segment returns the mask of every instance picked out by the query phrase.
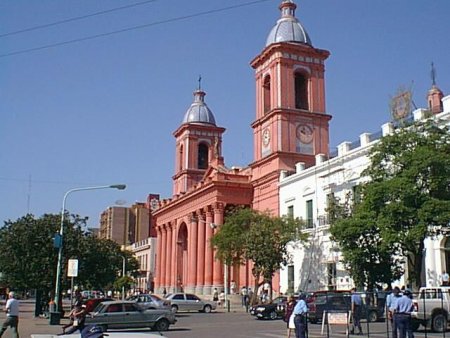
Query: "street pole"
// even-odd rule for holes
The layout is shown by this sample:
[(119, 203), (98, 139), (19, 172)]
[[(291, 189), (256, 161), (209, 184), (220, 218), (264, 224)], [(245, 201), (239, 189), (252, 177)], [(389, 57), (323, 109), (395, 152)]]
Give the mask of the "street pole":
[[(122, 272), (123, 282), (125, 282), (124, 276), (125, 277), (126, 260), (125, 256), (122, 256), (123, 263), (122, 268)], [(123, 284), (122, 287), (122, 300), (124, 300), (125, 292), (125, 284)]]
[(230, 306), (228, 296), (229, 289), (228, 286), (228, 267), (227, 263), (224, 263), (224, 286), (225, 300), (224, 298), (226, 309), (227, 307), (227, 311), (230, 312)]
[[(58, 254), (57, 266), (55, 286), (55, 293), (54, 297), (55, 307), (55, 313), (60, 313), (62, 309), (59, 308), (61, 281), (62, 260), (63, 250), (64, 222), (65, 218), (65, 206), (68, 195), (74, 192), (79, 191), (92, 190), (113, 188), (114, 189), (124, 190), (127, 186), (123, 184), (118, 184), (116, 185), (97, 186), (89, 187), (77, 188), (71, 189), (65, 193), (62, 203), (61, 218), (60, 229), (59, 233)], [(59, 320), (55, 321), (57, 324), (54, 325), (59, 325)], [(57, 318), (59, 319), (59, 315)]]

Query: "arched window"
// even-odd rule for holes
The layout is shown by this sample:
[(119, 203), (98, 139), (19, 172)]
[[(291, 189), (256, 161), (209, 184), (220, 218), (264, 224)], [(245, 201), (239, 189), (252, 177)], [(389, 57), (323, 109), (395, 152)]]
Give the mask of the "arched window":
[(264, 114), (265, 114), (271, 110), (271, 96), (270, 98), (271, 80), (269, 75), (264, 78), (263, 89), (263, 94)]
[(307, 75), (306, 77), (304, 73), (296, 72), (295, 75), (295, 108), (298, 109), (302, 109), (307, 110), (309, 109), (308, 100), (308, 80)]
[(204, 143), (200, 143), (198, 147), (198, 169), (207, 169), (209, 161), (208, 158), (208, 152), (209, 150), (208, 145), (207, 145)]
[(184, 156), (183, 149), (183, 145), (180, 145), (179, 149), (178, 166), (178, 171), (184, 170), (183, 169), (183, 164)]

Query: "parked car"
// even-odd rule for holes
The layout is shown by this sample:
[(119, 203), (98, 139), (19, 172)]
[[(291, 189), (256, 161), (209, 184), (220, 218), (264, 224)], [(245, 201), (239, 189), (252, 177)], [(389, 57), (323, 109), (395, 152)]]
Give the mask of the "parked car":
[(92, 290), (83, 290), (85, 291), (81, 291), (81, 297), (84, 299), (99, 298), (103, 298), (104, 296), (103, 292), (102, 291)]
[[(346, 292), (337, 292), (333, 292), (323, 293), (319, 293), (313, 296), (313, 301), (308, 304), (308, 318), (311, 323), (316, 323), (322, 321), (324, 311), (331, 312), (347, 312), (351, 311), (351, 294)], [(367, 319), (370, 323), (384, 319), (384, 315), (385, 311), (384, 306), (384, 302), (382, 303), (373, 304), (368, 302), (366, 296), (364, 296), (361, 312), (361, 319)]]
[(176, 293), (172, 294), (166, 295), (166, 299), (171, 302), (171, 310), (175, 313), (179, 311), (197, 311), (202, 312), (209, 313), (213, 310), (215, 310), (217, 305), (216, 302), (204, 300), (193, 294), (185, 293)]
[(102, 302), (107, 301), (111, 301), (114, 299), (110, 298), (92, 298), (87, 300), (84, 302), (85, 308), (86, 313), (93, 312), (98, 305), (99, 304)]
[(436, 332), (446, 332), (450, 319), (450, 287), (446, 286), (442, 286), (440, 287), (421, 287), (419, 290), (418, 298), (413, 300), (413, 302), (415, 309), (411, 314), (412, 320), (412, 326), (415, 331), (422, 325)]
[(286, 304), (287, 300), (287, 296), (279, 296), (272, 300), (272, 302), (267, 304), (259, 304), (255, 305), (250, 308), (250, 314), (254, 316), (258, 319), (272, 319), (272, 320), (284, 317), (284, 306), (281, 312), (281, 306), (279, 309), (280, 304)]
[(144, 310), (135, 301), (107, 301), (99, 304), (93, 313), (92, 311), (86, 318), (86, 325), (100, 325), (106, 332), (109, 328), (114, 329), (143, 328), (147, 327), (159, 331), (164, 331), (168, 330), (170, 325), (176, 323), (175, 314), (168, 310)]
[(140, 294), (138, 295), (134, 295), (127, 298), (127, 300), (135, 301), (139, 304), (138, 305), (145, 309), (170, 309), (171, 302), (170, 301), (166, 299), (162, 299), (159, 297), (155, 295), (149, 294)]

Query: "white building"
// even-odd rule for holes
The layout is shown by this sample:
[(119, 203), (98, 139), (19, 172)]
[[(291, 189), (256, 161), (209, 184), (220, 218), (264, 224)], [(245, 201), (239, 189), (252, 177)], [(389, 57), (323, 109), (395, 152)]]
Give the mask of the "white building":
[[(395, 123), (385, 123), (378, 133), (372, 134), (367, 133), (361, 134), (357, 142), (344, 142), (339, 145), (336, 154), (331, 154), (328, 160), (325, 155), (316, 155), (316, 165), (305, 169), (304, 163), (297, 163), (295, 173), (281, 172), (279, 186), (280, 192), (280, 215), (290, 215), (304, 219), (307, 223), (307, 232), (310, 236), (308, 243), (295, 245), (290, 248), (293, 259), (292, 263), (280, 271), (280, 291), (284, 293), (300, 290), (307, 291), (329, 289), (348, 289), (353, 286), (353, 282), (340, 260), (341, 255), (336, 246), (330, 239), (328, 218), (326, 210), (328, 198), (332, 196), (343, 202), (347, 194), (355, 195), (355, 189), (362, 181), (361, 173), (367, 167), (370, 162), (368, 155), (370, 150), (379, 140), (383, 136), (393, 133), (396, 128)], [(426, 250), (424, 262), (425, 266), (424, 272), (427, 283), (437, 285), (443, 271), (450, 271), (450, 240), (442, 237), (437, 239), (427, 239), (425, 245)], [(442, 92), (434, 86), (428, 94), (429, 108), (434, 114), (434, 118), (441, 119), (450, 126), (450, 96), (443, 97)], [(420, 120), (425, 119), (427, 110), (417, 108), (409, 119)], [(440, 100), (435, 100), (437, 92)]]
[(131, 251), (132, 251), (139, 263), (139, 274), (136, 278), (135, 281), (134, 292), (149, 292), (154, 290), (154, 277), (156, 272), (155, 270), (156, 248), (156, 237), (149, 237), (138, 242), (133, 243), (126, 248)]

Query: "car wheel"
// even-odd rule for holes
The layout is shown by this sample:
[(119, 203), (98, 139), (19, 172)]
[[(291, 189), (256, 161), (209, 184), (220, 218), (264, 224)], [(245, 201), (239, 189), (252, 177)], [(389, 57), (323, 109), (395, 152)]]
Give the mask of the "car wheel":
[(178, 306), (176, 305), (172, 305), (171, 308), (171, 312), (173, 313), (177, 313), (178, 311)]
[(165, 319), (160, 319), (159, 322), (158, 320), (154, 326), (154, 329), (157, 331), (167, 331), (169, 329), (169, 325), (170, 325), (169, 321)]
[(278, 317), (276, 312), (275, 311), (272, 311), (271, 313), (270, 311), (269, 318), (272, 320), (278, 319), (276, 318)]
[(203, 309), (203, 312), (208, 313), (210, 313), (212, 309), (210, 305), (205, 305)]
[(378, 321), (378, 315), (376, 311), (370, 311), (368, 314), (368, 321), (370, 322), (374, 322)]
[(434, 315), (432, 319), (432, 330), (436, 332), (442, 332), (446, 331), (447, 325), (447, 319), (445, 315), (441, 313), (437, 313), (439, 314)]

